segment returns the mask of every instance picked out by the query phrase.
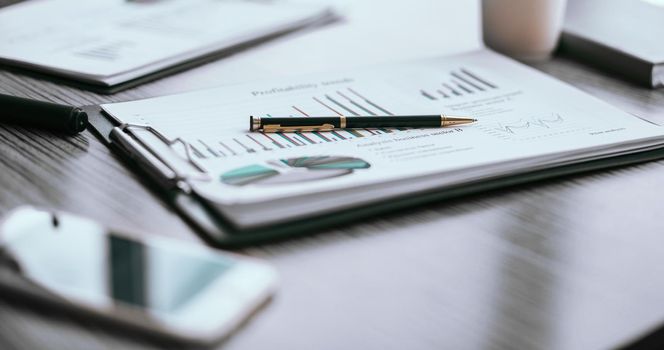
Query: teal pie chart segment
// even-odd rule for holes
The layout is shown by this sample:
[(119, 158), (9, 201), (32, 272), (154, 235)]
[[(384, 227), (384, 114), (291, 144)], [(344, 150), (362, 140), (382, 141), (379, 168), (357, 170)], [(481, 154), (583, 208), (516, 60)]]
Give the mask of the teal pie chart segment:
[(342, 156), (316, 156), (312, 157), (300, 157), (284, 159), (279, 159), (276, 166), (267, 162), (264, 164), (255, 164), (235, 169), (222, 174), (220, 178), (222, 183), (235, 186), (257, 185), (266, 186), (304, 182), (308, 182), (334, 178), (351, 174), (356, 170), (369, 168), (371, 164), (359, 158)]
[(232, 185), (240, 186), (256, 182), (279, 174), (278, 171), (268, 167), (260, 165), (252, 165), (240, 168), (222, 174), (221, 181), (224, 183)]

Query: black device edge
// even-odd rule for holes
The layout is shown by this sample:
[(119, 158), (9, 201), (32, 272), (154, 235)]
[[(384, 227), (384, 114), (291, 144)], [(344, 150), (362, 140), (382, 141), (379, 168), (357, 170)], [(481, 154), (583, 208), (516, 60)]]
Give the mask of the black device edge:
[(655, 63), (647, 61), (635, 56), (617, 50), (608, 46), (566, 31), (561, 34), (559, 52), (564, 54), (586, 64), (614, 74), (625, 80), (650, 88), (655, 88), (653, 78)]
[[(466, 184), (461, 186), (430, 191), (397, 197), (389, 201), (383, 201), (367, 206), (360, 206), (335, 212), (282, 223), (243, 230), (236, 227), (220, 213), (209, 206), (202, 198), (176, 190), (165, 191), (156, 181), (143, 182), (177, 211), (202, 237), (205, 241), (215, 246), (225, 248), (236, 248), (304, 235), (311, 232), (340, 226), (381, 214), (389, 213), (422, 205), (529, 183), (576, 174), (646, 162), (664, 158), (664, 147), (658, 149), (535, 171)], [(117, 126), (111, 118), (104, 115), (99, 106), (86, 106), (82, 108), (89, 114), (90, 130), (108, 146), (118, 151), (108, 137), (113, 127)], [(128, 162), (130, 167), (145, 177), (149, 175), (127, 156), (121, 152), (115, 152)]]

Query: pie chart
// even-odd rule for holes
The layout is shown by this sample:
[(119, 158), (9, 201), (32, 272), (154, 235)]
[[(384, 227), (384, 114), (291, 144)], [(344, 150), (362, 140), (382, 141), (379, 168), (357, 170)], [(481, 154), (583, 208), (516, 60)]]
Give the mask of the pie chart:
[(321, 180), (339, 177), (351, 174), (358, 169), (366, 169), (370, 167), (369, 163), (361, 159), (352, 157), (340, 156), (312, 156), (273, 160), (260, 164), (255, 164), (239, 168), (223, 173), (220, 178), (221, 182), (229, 185), (238, 186), (254, 185), (269, 186)]

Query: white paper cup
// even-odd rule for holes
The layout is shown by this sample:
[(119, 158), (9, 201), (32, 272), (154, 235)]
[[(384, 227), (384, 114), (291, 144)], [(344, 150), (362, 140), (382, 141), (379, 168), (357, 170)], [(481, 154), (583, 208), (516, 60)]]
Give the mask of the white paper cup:
[(566, 0), (482, 0), (483, 29), (484, 41), (486, 45), (495, 50), (517, 59), (524, 60), (540, 60), (549, 58), (556, 47), (561, 33), (565, 10)]

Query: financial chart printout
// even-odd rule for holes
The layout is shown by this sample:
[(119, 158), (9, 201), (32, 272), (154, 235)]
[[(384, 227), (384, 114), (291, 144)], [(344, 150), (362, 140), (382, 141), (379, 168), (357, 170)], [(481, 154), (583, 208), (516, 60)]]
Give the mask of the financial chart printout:
[[(484, 175), (491, 165), (534, 159), (564, 162), (581, 151), (589, 157), (596, 151), (638, 141), (661, 138), (662, 129), (625, 113), (542, 74), (489, 51), (477, 51), (460, 55), (375, 67), (368, 69), (230, 86), (152, 99), (102, 106), (107, 112), (122, 122), (152, 126), (170, 138), (180, 137), (186, 141), (196, 162), (207, 168), (213, 180), (200, 186), (211, 193), (217, 193), (221, 202), (252, 202), (298, 193), (317, 192), (440, 173), (453, 174), (463, 169), (467, 178), (475, 168), (477, 177)], [(268, 133), (248, 132), (249, 116), (273, 117), (350, 116), (358, 115), (379, 116), (441, 113), (470, 116), (479, 119), (477, 123), (454, 128), (414, 129), (389, 128), (340, 130), (329, 132)]]

